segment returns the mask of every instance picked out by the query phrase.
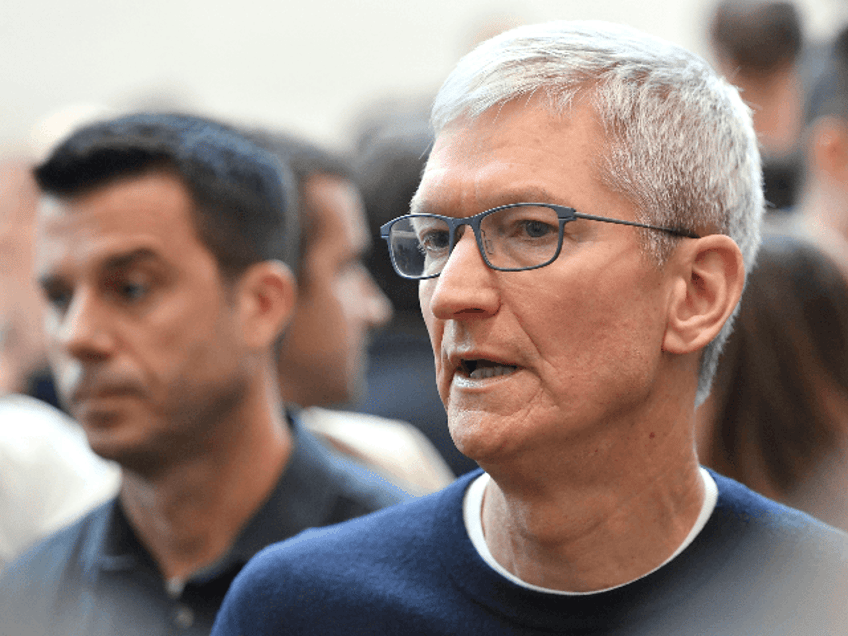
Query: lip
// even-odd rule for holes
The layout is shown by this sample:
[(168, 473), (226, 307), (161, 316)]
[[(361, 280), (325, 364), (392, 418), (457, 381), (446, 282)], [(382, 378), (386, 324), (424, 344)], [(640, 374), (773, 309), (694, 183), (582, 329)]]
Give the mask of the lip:
[[(503, 355), (479, 350), (457, 350), (449, 353), (447, 357), (452, 383), (469, 388), (508, 379), (523, 368)], [(464, 360), (486, 360), (497, 365), (515, 367), (515, 371), (508, 374), (485, 378), (473, 379), (463, 372), (463, 364)]]
[(455, 373), (452, 378), (452, 386), (456, 388), (465, 389), (479, 389), (503, 382), (511, 380), (516, 374), (520, 372), (520, 368), (516, 368), (512, 373), (479, 379), (470, 377), (459, 373)]
[(136, 387), (119, 385), (113, 386), (84, 387), (76, 390), (71, 394), (70, 403), (78, 405), (106, 402), (129, 397), (136, 397), (140, 395), (140, 391)]

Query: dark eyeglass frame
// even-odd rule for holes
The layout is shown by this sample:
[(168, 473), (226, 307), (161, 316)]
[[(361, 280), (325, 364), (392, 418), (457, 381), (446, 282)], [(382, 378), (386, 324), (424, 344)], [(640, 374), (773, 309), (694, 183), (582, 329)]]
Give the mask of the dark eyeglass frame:
[[(699, 239), (701, 236), (689, 230), (678, 228), (670, 228), (611, 218), (579, 213), (575, 209), (555, 204), (522, 202), (498, 206), (469, 217), (458, 218), (432, 214), (413, 214), (401, 216), (386, 223), (380, 227), (380, 235), (387, 243), (393, 267), (401, 277), (413, 280), (423, 280), (438, 277), (442, 271), (435, 274), (418, 276), (411, 276), (401, 272), (396, 263), (390, 240), (391, 227), (397, 222), (413, 218), (433, 218), (441, 220), (449, 227), (449, 241), (448, 256), (452, 253), (456, 243), (457, 229), (465, 224), (472, 228), (480, 254), (488, 267), (497, 271), (521, 271), (537, 269), (548, 265), (557, 259), (561, 251), (564, 235), (565, 224), (578, 219), (582, 219), (630, 226), (665, 232), (679, 237)], [(481, 233), (481, 222), (487, 216), (501, 210), (518, 207), (545, 207), (554, 211), (557, 215), (559, 223), (559, 232), (556, 250), (551, 258), (542, 264), (515, 268), (498, 267), (491, 264), (486, 254)]]

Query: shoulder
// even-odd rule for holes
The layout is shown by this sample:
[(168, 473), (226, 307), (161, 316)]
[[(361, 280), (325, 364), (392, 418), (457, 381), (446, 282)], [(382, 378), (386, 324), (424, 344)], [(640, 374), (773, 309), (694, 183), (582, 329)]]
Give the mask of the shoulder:
[(45, 538), (13, 561), (0, 574), (0, 616), (22, 615), (35, 616), (42, 613), (46, 614), (49, 608), (58, 601), (59, 596), (66, 593), (85, 576), (87, 571), (93, 564), (100, 536), (112, 505), (111, 501), (99, 506), (71, 525)]
[(412, 496), (370, 467), (333, 449), (307, 430), (295, 419), (295, 454), (290, 461), (289, 471), (301, 473), (303, 478), (309, 477), (310, 481), (321, 480), (323, 492), (321, 496), (330, 499), (328, 516), (323, 521), (323, 525), (339, 522), (409, 500)]
[(41, 402), (22, 396), (5, 396), (0, 399), (0, 488), (0, 559), (12, 558), (33, 541), (71, 522), (115, 493), (119, 483), (119, 469), (95, 455), (90, 449), (81, 431), (64, 414)]
[[(36, 399), (19, 395), (0, 396), (0, 452), (5, 461), (14, 462), (14, 467), (56, 465), (65, 470), (85, 477), (117, 474), (117, 467), (95, 455), (88, 445), (83, 432), (76, 423), (60, 411)], [(8, 466), (0, 466), (4, 471)]]
[(3, 570), (1, 582), (5, 583), (32, 575), (49, 575), (53, 572), (64, 569), (71, 563), (82, 564), (83, 560), (90, 555), (94, 542), (98, 541), (100, 534), (115, 500), (110, 500), (93, 509), (74, 523), (42, 539), (14, 560)]
[(726, 625), (720, 633), (778, 633), (782, 634), (843, 633), (841, 629), (832, 632), (832, 627), (844, 619), (843, 610), (848, 593), (848, 535), (801, 512), (765, 498), (739, 483), (710, 471), (718, 489), (718, 500), (708, 522), (689, 547), (652, 577), (651, 583), (662, 582), (665, 595), (686, 607), (687, 614), (696, 624), (710, 624), (713, 629)]
[(254, 570), (261, 577), (261, 572), (272, 572), (282, 567), (295, 569), (311, 576), (315, 574), (315, 568), (336, 569), (340, 563), (347, 563), (351, 568), (368, 567), (368, 563), (374, 561), (389, 563), (395, 557), (409, 560), (411, 552), (439, 542), (434, 537), (441, 525), (461, 521), (463, 496), (471, 475), (460, 479), (445, 490), (344, 523), (308, 530), (284, 542), (266, 548), (255, 557), (248, 566), (245, 578), (249, 578)]
[(421, 495), (438, 490), (453, 481), (454, 476), (444, 460), (429, 440), (416, 428), (407, 422), (359, 413), (330, 410), (317, 407), (311, 407), (300, 412), (300, 419), (305, 429), (316, 435), (343, 453), (377, 469), (412, 494)]
[(816, 588), (821, 589), (831, 586), (828, 596), (838, 590), (848, 594), (848, 534), (830, 526), (805, 513), (765, 498), (737, 482), (712, 473), (719, 489), (719, 499), (708, 527), (713, 534), (731, 534), (736, 537), (736, 544), (731, 555), (736, 568), (750, 576), (754, 574), (761, 580), (771, 575), (789, 585), (816, 580)]
[[(23, 456), (43, 451), (51, 451), (65, 444), (70, 444), (73, 453), (82, 447), (87, 448), (84, 436), (72, 420), (60, 411), (40, 401), (27, 396), (11, 394), (0, 396), (0, 449), (6, 455)], [(63, 461), (70, 466), (71, 461)]]
[(267, 548), (254, 557), (236, 578), (230, 589), (218, 619), (222, 627), (214, 634), (249, 633), (254, 634), (273, 633), (281, 625), (291, 626), (291, 620), (312, 622), (321, 608), (333, 607), (333, 612), (338, 616), (360, 613), (363, 606), (404, 590), (434, 589), (434, 581), (443, 581), (442, 552), (450, 552), (451, 521), (461, 518), (462, 498), (469, 479), (464, 477), (442, 491), (341, 524), (309, 530), (289, 540)]
[(376, 569), (394, 568), (400, 563), (415, 560), (418, 553), (431, 558), (430, 549), (438, 549), (438, 537), (443, 536), (439, 529), (449, 519), (454, 520), (462, 516), (462, 498), (469, 479), (464, 477), (442, 491), (362, 517), (331, 526), (310, 529), (286, 541), (265, 548), (251, 560), (236, 580), (242, 588), (269, 588), (282, 584), (291, 589), (296, 588), (295, 580), (334, 579), (339, 576), (366, 577)]
[(732, 519), (763, 535), (784, 538), (796, 537), (800, 541), (820, 541), (831, 542), (838, 546), (845, 545), (848, 535), (803, 512), (771, 500), (751, 490), (745, 486), (731, 479), (710, 471), (719, 489), (719, 495), (716, 507), (716, 514), (721, 518)]

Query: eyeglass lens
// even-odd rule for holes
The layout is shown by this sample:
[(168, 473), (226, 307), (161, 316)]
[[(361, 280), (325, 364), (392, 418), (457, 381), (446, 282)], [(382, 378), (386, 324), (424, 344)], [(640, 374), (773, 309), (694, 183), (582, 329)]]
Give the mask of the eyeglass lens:
[[(541, 206), (504, 207), (488, 213), (481, 218), (478, 245), (487, 263), (494, 268), (506, 270), (521, 270), (546, 264), (556, 256), (559, 242), (559, 218), (553, 209)], [(390, 227), (389, 241), (395, 265), (403, 275), (411, 277), (426, 277), (440, 274), (451, 253), (450, 228), (447, 222), (439, 217), (421, 215), (401, 218)]]

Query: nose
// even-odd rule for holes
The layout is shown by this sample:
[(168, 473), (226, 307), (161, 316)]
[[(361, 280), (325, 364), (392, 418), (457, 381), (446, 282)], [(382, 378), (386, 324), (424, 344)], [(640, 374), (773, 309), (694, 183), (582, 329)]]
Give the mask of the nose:
[(73, 296), (65, 313), (48, 322), (48, 332), (52, 332), (53, 339), (60, 348), (70, 356), (83, 361), (95, 361), (107, 358), (114, 350), (114, 340), (104, 320), (103, 308), (91, 292), (79, 292)]
[(374, 328), (378, 328), (383, 326), (391, 320), (393, 313), (393, 307), (390, 300), (383, 292), (374, 280), (372, 276), (366, 270), (362, 285), (362, 289), (366, 319), (370, 327)]
[(426, 298), (426, 288), (430, 287), (433, 291), (429, 298), (429, 309), (436, 318), (443, 319), (479, 317), (495, 314), (500, 306), (500, 300), (495, 280), (496, 272), (487, 266), (481, 255), (473, 232), (468, 229), (457, 241), (443, 269), (437, 278), (422, 281), (422, 299)]

